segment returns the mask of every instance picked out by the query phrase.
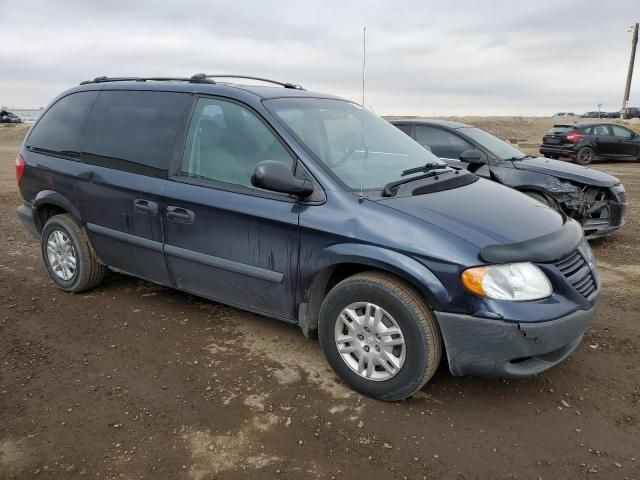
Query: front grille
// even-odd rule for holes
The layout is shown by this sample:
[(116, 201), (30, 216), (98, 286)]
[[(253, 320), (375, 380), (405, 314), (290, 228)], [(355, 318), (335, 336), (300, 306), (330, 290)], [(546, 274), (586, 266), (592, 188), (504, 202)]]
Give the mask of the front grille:
[(597, 291), (597, 282), (590, 265), (578, 249), (569, 256), (555, 263), (556, 266), (569, 282), (581, 295), (589, 300), (594, 297)]

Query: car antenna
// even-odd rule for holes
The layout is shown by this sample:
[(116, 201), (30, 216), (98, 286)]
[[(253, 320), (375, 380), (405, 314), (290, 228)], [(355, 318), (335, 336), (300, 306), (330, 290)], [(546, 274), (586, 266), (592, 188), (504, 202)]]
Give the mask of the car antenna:
[(365, 78), (366, 56), (366, 25), (363, 28), (363, 47), (362, 70), (362, 101), (361, 108), (362, 106), (361, 117), (361, 158), (360, 191), (360, 195), (359, 200), (361, 203), (364, 199), (364, 188), (363, 184), (364, 168), (364, 157), (365, 153), (364, 136), (365, 107)]

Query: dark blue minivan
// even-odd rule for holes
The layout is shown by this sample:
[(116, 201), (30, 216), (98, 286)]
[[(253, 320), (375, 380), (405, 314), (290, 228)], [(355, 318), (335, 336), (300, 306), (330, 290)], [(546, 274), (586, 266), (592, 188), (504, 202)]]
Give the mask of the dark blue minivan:
[(199, 74), (188, 78), (96, 78), (61, 94), (48, 107), (26, 138), (16, 161), (16, 173), (24, 203), (17, 210), (22, 223), (40, 239), (44, 263), (54, 283), (65, 291), (78, 292), (98, 286), (108, 268), (301, 326), (305, 335), (317, 335), (327, 360), (345, 382), (366, 395), (385, 400), (400, 400), (419, 390), (434, 374), (444, 354), (453, 375), (525, 376), (539, 373), (564, 360), (576, 349), (593, 315), (601, 284), (594, 258), (578, 223), (523, 194), (444, 163), (392, 125), (351, 101), (307, 91), (296, 85), (269, 81), (276, 86), (246, 86), (231, 78)]

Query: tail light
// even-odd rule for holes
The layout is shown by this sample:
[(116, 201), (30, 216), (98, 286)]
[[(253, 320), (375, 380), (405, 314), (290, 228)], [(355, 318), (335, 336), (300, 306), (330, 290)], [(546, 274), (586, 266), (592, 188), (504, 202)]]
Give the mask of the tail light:
[(585, 139), (586, 135), (581, 133), (575, 132), (573, 132), (568, 135), (567, 134), (566, 140), (572, 143), (576, 143), (580, 141)]
[(16, 177), (18, 184), (20, 183), (24, 175), (26, 167), (26, 162), (23, 157), (19, 154), (18, 154), (16, 158)]

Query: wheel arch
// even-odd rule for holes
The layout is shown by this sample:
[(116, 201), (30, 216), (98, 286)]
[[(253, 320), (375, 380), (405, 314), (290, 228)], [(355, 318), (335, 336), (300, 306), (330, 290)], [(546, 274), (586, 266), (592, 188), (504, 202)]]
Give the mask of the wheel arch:
[(65, 196), (57, 192), (49, 190), (45, 190), (38, 193), (35, 198), (33, 203), (34, 213), (34, 219), (36, 227), (40, 234), (47, 220), (53, 216), (60, 214), (70, 214), (80, 225), (80, 216), (79, 212)]
[(315, 273), (309, 281), (305, 283), (303, 290), (303, 302), (300, 306), (299, 319), (302, 328), (306, 335), (317, 328), (320, 307), (327, 293), (339, 282), (353, 275), (366, 271), (377, 271), (390, 274), (405, 282), (418, 292), (429, 308), (436, 310), (447, 304), (450, 300), (449, 293), (439, 280), (427, 266), (403, 254), (379, 247), (359, 244), (343, 244), (330, 247), (324, 252), (330, 253), (329, 257), (331, 261)]

